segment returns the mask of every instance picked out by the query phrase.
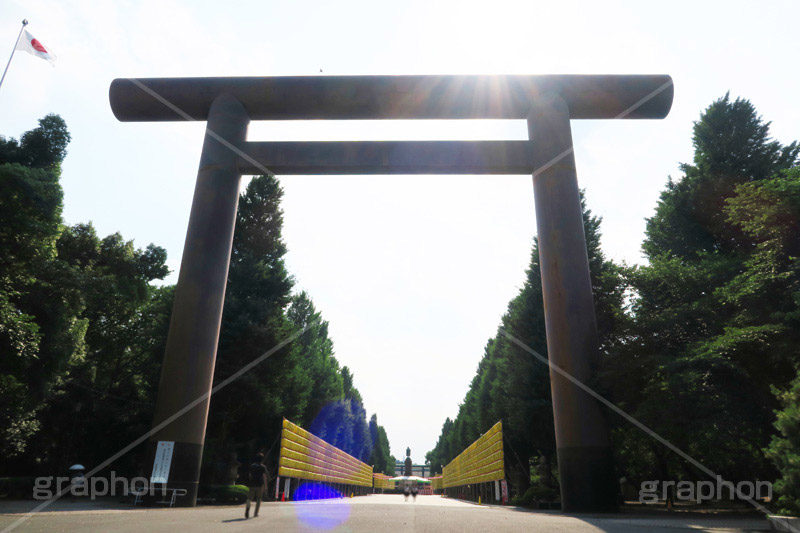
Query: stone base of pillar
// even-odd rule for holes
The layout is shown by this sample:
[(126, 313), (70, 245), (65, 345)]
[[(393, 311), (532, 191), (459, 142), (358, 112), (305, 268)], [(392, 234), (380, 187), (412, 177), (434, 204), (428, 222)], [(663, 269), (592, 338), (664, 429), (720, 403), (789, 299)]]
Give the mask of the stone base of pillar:
[(562, 510), (566, 512), (612, 512), (617, 510), (617, 494), (613, 489), (617, 486), (614, 475), (613, 460), (613, 454), (610, 447), (566, 447), (557, 450), (562, 503)]

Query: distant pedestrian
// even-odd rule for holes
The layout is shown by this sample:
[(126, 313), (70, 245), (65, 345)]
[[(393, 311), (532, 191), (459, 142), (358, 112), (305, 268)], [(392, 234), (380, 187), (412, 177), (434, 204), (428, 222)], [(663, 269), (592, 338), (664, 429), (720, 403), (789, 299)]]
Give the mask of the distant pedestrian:
[(404, 487), (404, 497), (405, 501), (408, 501), (408, 498), (410, 494), (410, 489), (408, 485), (406, 484)]
[(265, 457), (263, 453), (258, 453), (255, 457), (254, 462), (249, 466), (248, 473), (248, 485), (249, 489), (246, 503), (245, 518), (249, 519), (250, 506), (251, 500), (255, 499), (255, 504), (254, 517), (258, 516), (263, 494), (267, 484), (267, 468), (263, 463)]
[(415, 485), (414, 485), (411, 490), (412, 498), (413, 496), (413, 501), (415, 501), (419, 491), (418, 487)]

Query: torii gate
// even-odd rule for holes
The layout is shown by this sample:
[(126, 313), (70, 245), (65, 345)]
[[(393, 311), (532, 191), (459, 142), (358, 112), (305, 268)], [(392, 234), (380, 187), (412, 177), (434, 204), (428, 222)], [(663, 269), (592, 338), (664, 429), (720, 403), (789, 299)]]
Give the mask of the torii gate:
[[(265, 168), (277, 175), (309, 174), (533, 174), (549, 361), (584, 383), (590, 378), (599, 351), (595, 315), (569, 119), (665, 118), (673, 100), (673, 83), (668, 75), (557, 75), (549, 76), (350, 76), (117, 79), (110, 86), (110, 103), (115, 116), (122, 121), (208, 121), (170, 325), (154, 420), (154, 428), (211, 390), (238, 200), (241, 174), (261, 174)], [(551, 368), (550, 373), (562, 502), (564, 511), (602, 511), (616, 508), (616, 491), (608, 426), (598, 401)], [(249, 120), (368, 119), (528, 119), (529, 141), (328, 142), (246, 142)], [(178, 504), (195, 505), (210, 396), (151, 435), (150, 446), (154, 457), (158, 441), (174, 441), (168, 487), (188, 490)]]

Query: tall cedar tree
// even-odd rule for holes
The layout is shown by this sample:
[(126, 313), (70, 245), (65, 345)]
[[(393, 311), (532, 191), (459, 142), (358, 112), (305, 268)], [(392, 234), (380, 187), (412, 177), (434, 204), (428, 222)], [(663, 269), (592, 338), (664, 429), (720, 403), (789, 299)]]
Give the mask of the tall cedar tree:
[(272, 469), (277, 458), (277, 442), (283, 417), (302, 424), (313, 433), (359, 459), (368, 461), (372, 450), (372, 441), (361, 396), (353, 385), (352, 376), (346, 367), (340, 369), (328, 332), (328, 323), (323, 321), (306, 292), (291, 296), (293, 280), (286, 270), (284, 259), (287, 249), (282, 237), (283, 216), (280, 205), (283, 192), (275, 176), (266, 175), (253, 178), (240, 198), (214, 380), (218, 383), (300, 330), (306, 331), (212, 397), (207, 433), (202, 480), (224, 481), (232, 452), (245, 460), (258, 450), (269, 451), (268, 463)]
[[(214, 380), (215, 385), (288, 338), (294, 328), (283, 312), (289, 303), (293, 281), (285, 268), (284, 257), (287, 249), (281, 235), (283, 216), (280, 206), (282, 191), (275, 176), (266, 175), (253, 178), (240, 198), (226, 292)], [(204, 457), (204, 477), (214, 476), (216, 467), (229, 458), (233, 451), (246, 458), (274, 440), (280, 428), (281, 417), (297, 420), (305, 408), (303, 397), (298, 397), (298, 391), (307, 390), (309, 377), (304, 374), (298, 361), (299, 353), (289, 344), (215, 394), (211, 401)]]
[[(774, 474), (762, 451), (773, 432), (771, 423), (777, 404), (770, 387), (787, 387), (798, 361), (796, 326), (791, 314), (797, 308), (796, 223), (799, 212), (783, 179), (768, 186), (770, 178), (797, 164), (798, 143), (783, 146), (769, 137), (769, 124), (760, 119), (750, 101), (725, 96), (709, 106), (694, 127), (695, 162), (683, 165), (684, 176), (678, 183), (670, 180), (648, 225), (643, 248), (650, 264), (630, 271), (628, 278), (635, 297), (632, 307), (633, 326), (624, 343), (607, 359), (605, 382), (621, 407), (719, 475), (732, 480), (771, 478)], [(621, 472), (631, 479), (698, 479), (704, 475), (639, 431), (622, 422), (614, 435)]]
[[(530, 266), (526, 273), (526, 280), (519, 294), (509, 303), (508, 310), (502, 318), (499, 332), (495, 338), (489, 340), (475, 376), (455, 420), (446, 419), (437, 446), (425, 456), (437, 472), (498, 420), (503, 420), (506, 440), (507, 472), (518, 494), (524, 493), (531, 481), (530, 460), (541, 464), (541, 469), (534, 474), (544, 486), (551, 486), (556, 482), (553, 470), (555, 448), (552, 407), (548, 367), (508, 338), (503, 331), (542, 355), (547, 356), (538, 241), (534, 240)], [(600, 248), (600, 218), (593, 216), (581, 195), (583, 218), (602, 353), (607, 352), (615, 343), (624, 324), (623, 303), (624, 288), (619, 267), (604, 257)]]

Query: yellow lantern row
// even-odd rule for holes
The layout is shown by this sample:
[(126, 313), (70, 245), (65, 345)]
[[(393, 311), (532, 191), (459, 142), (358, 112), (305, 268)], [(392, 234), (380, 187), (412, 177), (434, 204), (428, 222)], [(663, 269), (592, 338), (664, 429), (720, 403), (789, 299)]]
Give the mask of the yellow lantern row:
[(374, 473), (373, 476), (374, 488), (379, 489), (387, 489), (391, 490), (395, 488), (395, 482), (390, 480), (389, 476), (379, 473)]
[(342, 483), (363, 486), (373, 486), (373, 474), (372, 467), (360, 461), (284, 418), (282, 431), (278, 475), (288, 477), (333, 483)]
[(454, 459), (443, 468), (442, 477), (442, 484), (444, 488), (453, 487), (476, 483), (505, 479), (502, 427), (502, 422), (498, 422)]

